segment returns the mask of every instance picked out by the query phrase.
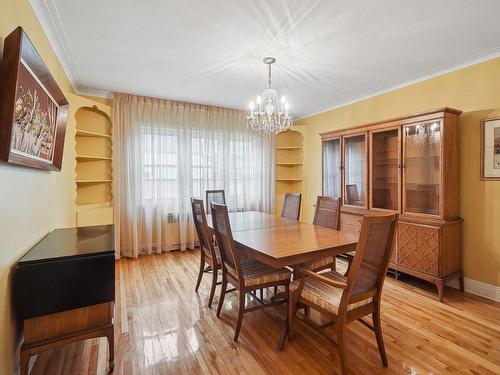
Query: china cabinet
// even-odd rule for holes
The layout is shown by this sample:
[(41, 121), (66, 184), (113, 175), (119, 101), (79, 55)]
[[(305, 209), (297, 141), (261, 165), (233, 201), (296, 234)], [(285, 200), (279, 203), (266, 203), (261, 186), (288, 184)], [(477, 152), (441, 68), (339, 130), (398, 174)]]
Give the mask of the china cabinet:
[(428, 112), (321, 134), (323, 146), (323, 194), (342, 197), (341, 229), (353, 232), (360, 231), (362, 216), (381, 212), (399, 213), (397, 236), (390, 266), (397, 273), (406, 273), (433, 283), (437, 286), (440, 301), (442, 301), (445, 281), (457, 277), (463, 290), (461, 220), (459, 213), (458, 117), (462, 111), (444, 108)]

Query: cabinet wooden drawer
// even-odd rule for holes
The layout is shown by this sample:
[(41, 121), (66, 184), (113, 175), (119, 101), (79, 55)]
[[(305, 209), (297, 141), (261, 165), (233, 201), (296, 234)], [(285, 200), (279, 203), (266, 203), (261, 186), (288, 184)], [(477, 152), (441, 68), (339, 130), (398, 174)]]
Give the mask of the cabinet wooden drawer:
[(440, 228), (399, 222), (398, 227), (398, 243), (397, 260), (399, 265), (429, 274), (435, 276), (439, 276), (439, 242)]

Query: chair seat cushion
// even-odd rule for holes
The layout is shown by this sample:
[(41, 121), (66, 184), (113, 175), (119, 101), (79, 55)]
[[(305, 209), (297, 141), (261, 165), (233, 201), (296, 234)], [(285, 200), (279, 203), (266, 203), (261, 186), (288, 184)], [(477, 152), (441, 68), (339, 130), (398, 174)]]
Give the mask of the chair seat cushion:
[(319, 270), (327, 268), (332, 266), (334, 262), (334, 259), (331, 255), (330, 257), (326, 257), (321, 259), (309, 262), (304, 265), (304, 269), (305, 268), (309, 270)]
[[(253, 286), (277, 282), (290, 280), (291, 272), (285, 268), (276, 269), (260, 262), (252, 258), (245, 258), (247, 259), (242, 259), (240, 264), (243, 275), (245, 286)], [(227, 267), (230, 274), (237, 279), (236, 272)]]
[[(312, 302), (314, 304), (333, 314), (338, 315), (338, 310), (343, 292), (343, 289), (334, 287), (316, 280), (310, 277), (306, 277), (303, 289), (301, 293), (301, 299)], [(359, 307), (363, 306), (372, 302), (372, 297), (364, 300), (350, 304), (347, 309), (349, 311)], [(329, 277), (337, 273), (334, 271), (321, 273), (321, 276)]]

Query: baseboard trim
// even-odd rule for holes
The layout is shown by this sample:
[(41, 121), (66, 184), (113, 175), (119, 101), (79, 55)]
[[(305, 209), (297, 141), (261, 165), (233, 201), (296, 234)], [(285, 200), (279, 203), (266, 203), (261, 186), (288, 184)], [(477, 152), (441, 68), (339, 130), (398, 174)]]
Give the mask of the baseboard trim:
[[(464, 278), (464, 290), (469, 293), (489, 299), (500, 303), (500, 287), (490, 284), (485, 283), (472, 279), (468, 278)], [(459, 288), (458, 280), (454, 279), (447, 282), (447, 285), (457, 289)]]

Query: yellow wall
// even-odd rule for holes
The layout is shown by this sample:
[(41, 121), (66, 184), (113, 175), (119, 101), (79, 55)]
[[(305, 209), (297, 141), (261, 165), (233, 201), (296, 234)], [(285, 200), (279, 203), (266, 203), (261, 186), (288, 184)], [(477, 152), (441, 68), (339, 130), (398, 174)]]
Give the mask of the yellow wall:
[[(20, 25), (24, 28), (70, 103), (70, 112), (66, 134), (62, 172), (50, 172), (14, 166), (0, 163), (0, 374), (8, 375), (13, 373), (18, 364), (17, 350), (18, 342), (10, 295), (12, 268), (20, 257), (25, 253), (39, 240), (53, 228), (75, 226), (76, 199), (75, 170), (75, 129), (74, 108), (78, 106), (80, 100), (78, 96), (70, 94), (73, 90), (27, 0), (0, 0), (0, 51), (3, 50), (3, 42), (7, 35)], [(92, 103), (101, 106), (102, 103)]]
[(500, 287), (500, 181), (480, 181), (480, 119), (491, 117), (500, 116), (500, 58), (492, 60), (440, 76), (381, 95), (301, 120), (296, 123), (308, 125), (305, 151), (306, 169), (306, 188), (305, 207), (307, 220), (312, 220), (313, 211), (312, 207), (316, 196), (321, 193), (321, 142), (318, 133), (411, 114), (446, 106), (459, 109), (464, 112), (460, 118), (460, 125), (461, 215), (465, 221), (463, 228), (464, 251), (463, 260), (465, 277)]

